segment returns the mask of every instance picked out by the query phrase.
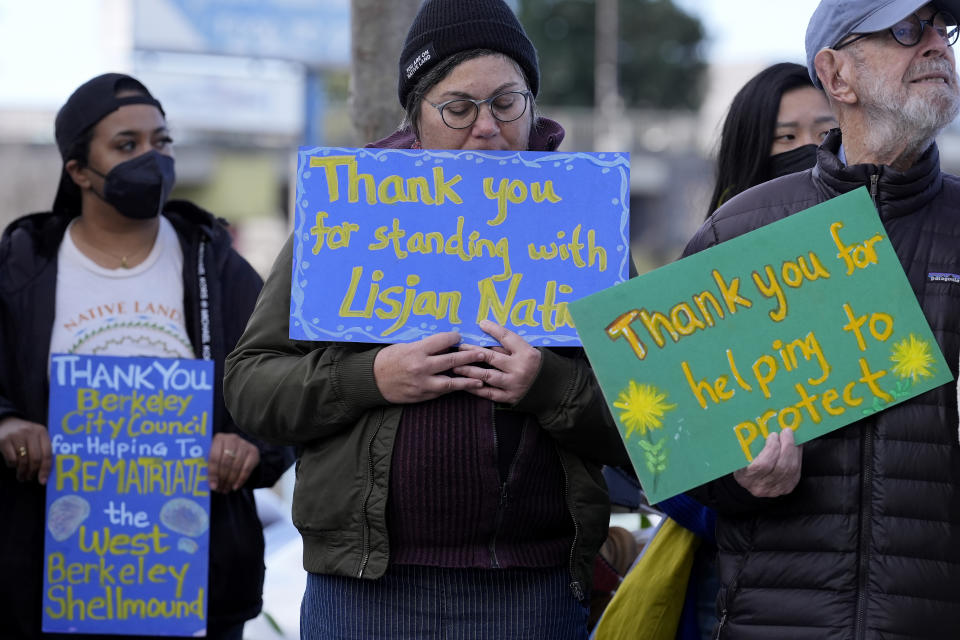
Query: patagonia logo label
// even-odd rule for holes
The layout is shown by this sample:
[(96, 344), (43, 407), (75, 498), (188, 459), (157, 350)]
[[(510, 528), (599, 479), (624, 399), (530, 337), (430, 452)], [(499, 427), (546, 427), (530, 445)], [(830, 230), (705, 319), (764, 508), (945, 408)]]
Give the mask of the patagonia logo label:
[(422, 50), (411, 58), (405, 66), (406, 78), (409, 80), (417, 73), (420, 68), (434, 57), (432, 43), (429, 44)]
[(946, 273), (932, 272), (928, 274), (928, 280), (932, 282), (948, 282), (960, 284), (960, 275), (952, 273)]

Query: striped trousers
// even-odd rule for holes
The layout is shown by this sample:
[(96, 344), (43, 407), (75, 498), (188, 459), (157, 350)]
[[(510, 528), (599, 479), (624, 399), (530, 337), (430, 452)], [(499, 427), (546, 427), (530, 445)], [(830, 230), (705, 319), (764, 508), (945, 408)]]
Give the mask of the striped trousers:
[(586, 640), (588, 609), (577, 600), (567, 586), (571, 578), (566, 569), (457, 569), (407, 565), (391, 565), (385, 575), (376, 581), (309, 573), (301, 609), (301, 640)]

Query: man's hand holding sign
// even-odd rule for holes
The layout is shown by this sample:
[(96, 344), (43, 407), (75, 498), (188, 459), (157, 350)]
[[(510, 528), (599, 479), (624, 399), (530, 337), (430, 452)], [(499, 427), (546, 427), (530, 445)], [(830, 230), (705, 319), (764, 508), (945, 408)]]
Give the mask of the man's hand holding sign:
[(802, 455), (802, 445), (796, 445), (793, 430), (788, 427), (779, 432), (773, 432), (768, 435), (763, 448), (758, 456), (746, 467), (734, 471), (733, 477), (741, 486), (756, 497), (770, 498), (790, 493), (796, 486), (800, 478)]

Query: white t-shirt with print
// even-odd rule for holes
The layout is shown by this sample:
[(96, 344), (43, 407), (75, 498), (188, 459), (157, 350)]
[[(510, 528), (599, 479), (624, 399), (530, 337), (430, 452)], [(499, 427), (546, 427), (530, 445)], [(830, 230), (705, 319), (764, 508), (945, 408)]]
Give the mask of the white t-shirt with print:
[(68, 353), (97, 355), (195, 358), (184, 320), (183, 256), (179, 241), (171, 223), (161, 215), (158, 234), (152, 250), (144, 262), (132, 268), (109, 269), (100, 266), (80, 252), (72, 240), (69, 226), (59, 249), (55, 318), (51, 342), (51, 353)]

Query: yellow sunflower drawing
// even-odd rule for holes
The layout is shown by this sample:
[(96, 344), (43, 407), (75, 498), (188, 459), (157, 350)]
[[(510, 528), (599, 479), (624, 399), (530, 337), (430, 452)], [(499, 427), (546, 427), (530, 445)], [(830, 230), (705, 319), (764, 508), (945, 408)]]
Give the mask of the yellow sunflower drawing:
[(910, 333), (910, 336), (893, 345), (892, 354), (890, 359), (894, 364), (892, 369), (895, 374), (903, 379), (909, 378), (915, 382), (918, 377), (930, 377), (934, 375), (932, 369), (934, 362), (929, 343)]
[(628, 388), (621, 391), (613, 407), (623, 410), (618, 419), (627, 427), (627, 439), (637, 430), (642, 436), (649, 430), (663, 428), (662, 419), (666, 412), (676, 408), (676, 404), (666, 404), (667, 394), (650, 385), (637, 383), (631, 379)]

